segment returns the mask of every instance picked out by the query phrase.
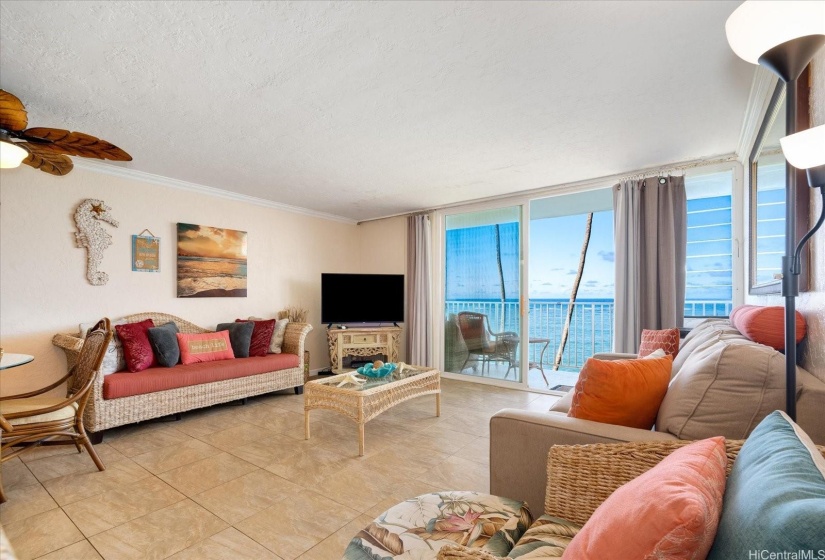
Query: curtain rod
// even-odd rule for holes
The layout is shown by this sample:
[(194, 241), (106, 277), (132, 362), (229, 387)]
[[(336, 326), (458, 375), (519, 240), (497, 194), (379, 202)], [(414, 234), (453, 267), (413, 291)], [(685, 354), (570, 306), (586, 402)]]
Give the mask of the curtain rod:
[(358, 225), (364, 223), (397, 217), (427, 214), (441, 210), (459, 207), (467, 205), (516, 197), (548, 196), (558, 194), (566, 194), (571, 191), (584, 191), (612, 187), (615, 182), (631, 177), (639, 177), (652, 176), (667, 173), (731, 162), (738, 159), (735, 153), (725, 155), (685, 161), (661, 166), (650, 167), (630, 173), (621, 173), (573, 182), (543, 187), (466, 201), (458, 202), (411, 212), (404, 212), (358, 221)]

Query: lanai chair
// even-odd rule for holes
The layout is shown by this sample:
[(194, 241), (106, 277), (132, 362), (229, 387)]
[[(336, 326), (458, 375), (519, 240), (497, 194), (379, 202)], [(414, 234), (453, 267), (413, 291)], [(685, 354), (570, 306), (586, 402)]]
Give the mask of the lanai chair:
[[(2, 438), (0, 446), (0, 464), (41, 445), (74, 444), (81, 453), (83, 444), (100, 472), (106, 469), (86, 434), (83, 424), (83, 414), (91, 388), (113, 335), (109, 320), (104, 318), (90, 331), (82, 347), (76, 366), (65, 376), (48, 386), (29, 393), (0, 397), (0, 434)], [(58, 387), (68, 380), (67, 397), (43, 396)], [(0, 504), (6, 499), (0, 480)]]
[(518, 344), (518, 334), (510, 331), (495, 333), (491, 331), (487, 314), (474, 312), (459, 312), (457, 316), (457, 321), (461, 335), (467, 348), (468, 355), (459, 371), (463, 371), (472, 357), (476, 362), (480, 359), (482, 363), (481, 372), (483, 376), (486, 365), (489, 373), (489, 362), (505, 362), (509, 365), (505, 377), (509, 376), (510, 371), (516, 369), (516, 348)]

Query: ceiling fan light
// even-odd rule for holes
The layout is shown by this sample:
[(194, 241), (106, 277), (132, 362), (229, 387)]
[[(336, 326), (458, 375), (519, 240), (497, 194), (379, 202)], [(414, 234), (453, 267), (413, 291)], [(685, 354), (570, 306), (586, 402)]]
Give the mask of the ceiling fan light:
[(825, 125), (816, 126), (779, 139), (783, 153), (786, 159), (793, 167), (804, 170), (823, 165), (825, 165)]
[(759, 64), (760, 57), (774, 47), (801, 37), (825, 34), (825, 2), (809, 1), (800, 1), (748, 0), (739, 6), (728, 18), (725, 25), (727, 39), (733, 51), (741, 58), (753, 64)]
[(4, 141), (0, 141), (0, 168), (17, 168), (29, 154), (26, 150), (10, 142)]

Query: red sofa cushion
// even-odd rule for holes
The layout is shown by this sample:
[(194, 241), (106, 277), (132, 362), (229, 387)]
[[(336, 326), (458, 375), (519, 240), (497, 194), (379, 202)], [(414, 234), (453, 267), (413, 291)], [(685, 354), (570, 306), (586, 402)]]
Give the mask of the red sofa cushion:
[(231, 345), (229, 332), (223, 329), (222, 331), (193, 334), (177, 333), (176, 335), (181, 355), (181, 363), (185, 365), (204, 362), (217, 361), (236, 358)]
[(122, 343), (125, 361), (130, 372), (139, 372), (158, 365), (148, 336), (148, 329), (155, 326), (151, 318), (140, 322), (120, 325), (115, 325), (115, 329), (118, 336)]
[(138, 395), (201, 384), (237, 378), (297, 367), (300, 362), (298, 355), (281, 353), (264, 356), (206, 362), (185, 365), (181, 364), (171, 368), (159, 367), (150, 368), (139, 372), (121, 372), (104, 376), (103, 399), (112, 399)]
[(253, 329), (249, 352), (249, 356), (264, 356), (268, 354), (271, 340), (276, 324), (276, 319), (266, 320), (250, 320), (236, 319), (235, 322), (252, 322), (254, 326)]

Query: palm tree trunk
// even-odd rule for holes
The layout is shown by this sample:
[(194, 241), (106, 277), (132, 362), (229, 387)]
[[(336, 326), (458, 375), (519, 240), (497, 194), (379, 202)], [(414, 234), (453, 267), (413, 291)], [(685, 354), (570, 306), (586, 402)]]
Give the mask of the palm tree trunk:
[(495, 224), (496, 255), (497, 263), (500, 278), (502, 310), (500, 316), (499, 332), (503, 332), (505, 330), (506, 320), (506, 292), (504, 278), (501, 255), (500, 224)]
[(577, 294), (582, 277), (591, 234), (591, 230), (593, 217), (592, 211), (587, 217), (584, 239), (577, 272), (571, 292), (566, 319), (561, 338), (559, 347), (554, 360), (553, 370), (558, 371), (569, 334), (569, 330), (574, 310)]

